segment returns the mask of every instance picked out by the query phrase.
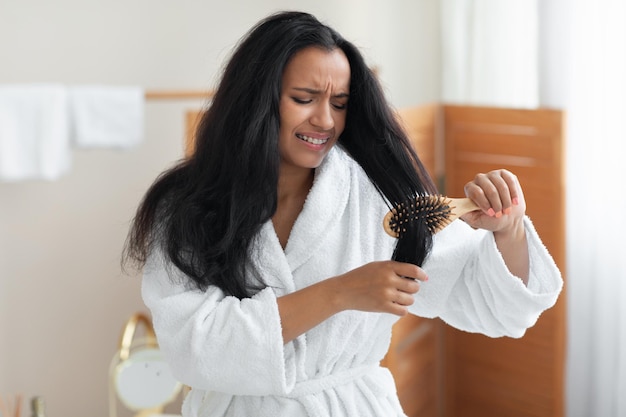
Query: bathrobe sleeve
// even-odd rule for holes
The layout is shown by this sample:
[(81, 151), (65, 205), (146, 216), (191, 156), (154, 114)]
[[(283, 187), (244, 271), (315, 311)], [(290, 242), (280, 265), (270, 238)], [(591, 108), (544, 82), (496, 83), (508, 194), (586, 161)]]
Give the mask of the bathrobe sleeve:
[(529, 248), (530, 272), (528, 284), (524, 285), (523, 281), (509, 272), (496, 245), (493, 233), (482, 230), (474, 230), (465, 223), (457, 220), (434, 237), (433, 250), (423, 266), (429, 277), (429, 281), (422, 284), (421, 289), (410, 309), (412, 313), (426, 317), (439, 317), (452, 326), (465, 331), (482, 333), (492, 337), (508, 336), (521, 338), (527, 329), (535, 324), (541, 313), (555, 304), (563, 284), (560, 272), (535, 230), (529, 218), (524, 219)]
[(173, 266), (164, 267), (163, 260), (154, 254), (145, 265), (142, 286), (142, 295), (146, 306), (150, 309), (160, 348), (169, 362), (175, 377), (183, 383), (196, 388), (245, 395), (279, 395), (289, 390), (295, 384), (295, 367), (293, 358), (286, 358), (275, 294), (271, 288), (264, 289), (251, 298), (242, 300), (224, 294), (219, 288), (211, 287), (206, 291), (190, 289), (186, 278)]

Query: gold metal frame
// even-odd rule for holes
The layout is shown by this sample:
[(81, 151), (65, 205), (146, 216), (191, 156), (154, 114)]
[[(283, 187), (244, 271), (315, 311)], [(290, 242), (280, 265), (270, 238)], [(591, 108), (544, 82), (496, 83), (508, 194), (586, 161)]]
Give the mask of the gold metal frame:
[[(109, 417), (117, 417), (117, 394), (115, 388), (115, 377), (120, 365), (125, 361), (129, 360), (131, 353), (131, 348), (139, 346), (153, 348), (158, 348), (158, 344), (151, 320), (148, 316), (142, 313), (134, 313), (128, 320), (124, 326), (120, 337), (118, 350), (112, 360), (110, 365), (109, 374)], [(144, 409), (137, 412), (134, 417), (146, 417), (155, 414), (159, 414), (163, 412), (165, 404), (160, 406), (149, 409)], [(136, 338), (135, 335), (139, 325), (143, 325), (145, 329), (145, 338)]]

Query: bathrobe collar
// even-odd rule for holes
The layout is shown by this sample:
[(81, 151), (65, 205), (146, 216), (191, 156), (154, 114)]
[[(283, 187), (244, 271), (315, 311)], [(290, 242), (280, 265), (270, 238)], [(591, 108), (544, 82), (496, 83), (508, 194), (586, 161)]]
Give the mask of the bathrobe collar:
[(306, 199), (302, 210), (294, 224), (284, 251), (281, 246), (271, 220), (263, 226), (255, 246), (257, 255), (256, 264), (258, 269), (267, 285), (289, 292), (296, 290), (292, 272), (304, 264), (316, 253), (323, 241), (322, 236), (343, 216), (346, 209), (349, 196), (350, 170), (349, 164), (344, 161), (348, 156), (343, 150), (335, 146), (316, 170), (313, 185)]
[(322, 238), (330, 227), (338, 222), (346, 209), (350, 187), (349, 165), (341, 160), (348, 157), (344, 151), (335, 146), (316, 170), (313, 185), (308, 195), (302, 210), (292, 229), (284, 252), (292, 272), (309, 260), (323, 242)]

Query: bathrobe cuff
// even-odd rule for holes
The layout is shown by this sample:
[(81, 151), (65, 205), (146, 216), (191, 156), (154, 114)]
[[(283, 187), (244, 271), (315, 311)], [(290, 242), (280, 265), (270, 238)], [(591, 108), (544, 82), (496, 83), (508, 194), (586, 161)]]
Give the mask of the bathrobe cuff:
[(271, 288), (264, 289), (251, 298), (240, 300), (236, 297), (226, 296), (219, 288), (211, 287), (206, 291), (189, 289), (178, 270), (178, 277), (173, 277), (162, 268), (147, 265), (143, 278), (142, 293), (146, 306), (150, 309), (159, 345), (171, 366), (174, 376), (183, 383), (194, 388), (223, 392), (235, 395), (280, 395), (294, 388), (296, 375), (294, 354), (285, 356), (280, 319), (275, 294)]
[(456, 221), (437, 236), (433, 247), (432, 259), (425, 261), (424, 268), (429, 276), (429, 281), (424, 283), (411, 310), (416, 314), (432, 317), (438, 316), (454, 327), (470, 332), (479, 332), (491, 337), (509, 336), (522, 337), (528, 327), (533, 326), (543, 311), (553, 306), (562, 288), (561, 274), (539, 237), (530, 219), (524, 218), (529, 251), (530, 265), (528, 287), (519, 278), (510, 273), (497, 247), (493, 233), (482, 230), (474, 230), (462, 221)]

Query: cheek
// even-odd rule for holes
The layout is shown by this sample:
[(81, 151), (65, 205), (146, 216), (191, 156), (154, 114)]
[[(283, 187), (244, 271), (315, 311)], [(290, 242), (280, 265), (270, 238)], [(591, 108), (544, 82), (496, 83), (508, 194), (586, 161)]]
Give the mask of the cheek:
[(296, 126), (301, 123), (304, 116), (302, 113), (302, 109), (297, 106), (293, 105), (288, 101), (284, 103), (282, 101), (279, 110), (280, 132), (286, 131), (285, 132), (292, 130)]
[(345, 127), (346, 121), (346, 114), (347, 113), (343, 112), (334, 117), (334, 121), (336, 136), (339, 136), (343, 131)]
[(290, 102), (284, 103), (281, 102), (279, 118), (279, 148), (282, 153), (285, 149), (289, 147), (295, 130), (300, 123), (300, 119), (298, 109), (288, 103)]

